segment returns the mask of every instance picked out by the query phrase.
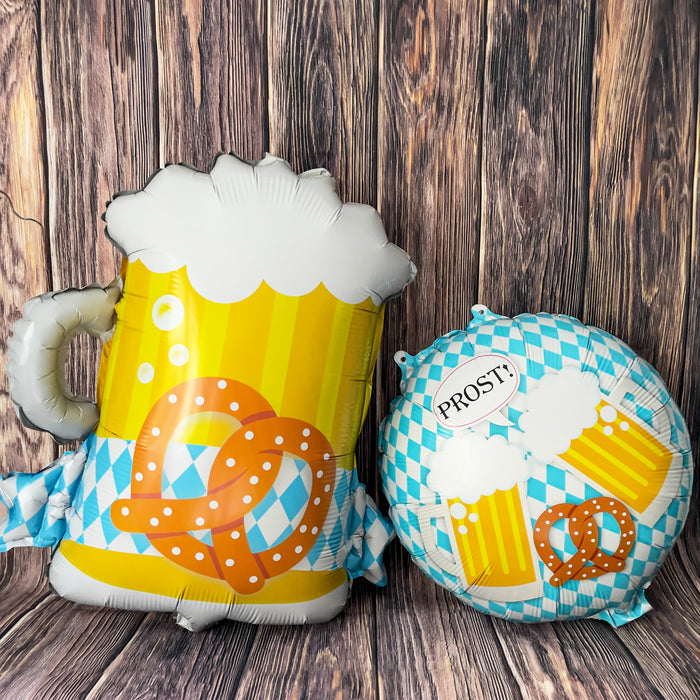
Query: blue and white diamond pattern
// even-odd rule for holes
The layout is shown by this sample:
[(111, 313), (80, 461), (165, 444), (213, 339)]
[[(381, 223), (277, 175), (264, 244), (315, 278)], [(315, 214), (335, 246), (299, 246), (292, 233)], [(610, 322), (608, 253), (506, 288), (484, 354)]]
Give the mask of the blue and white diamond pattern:
[[(110, 509), (115, 500), (130, 497), (134, 442), (91, 435), (86, 442), (87, 456), (81, 463), (82, 481), (75, 485), (75, 496), (68, 510), (68, 539), (104, 550), (160, 556), (144, 534), (120, 532), (111, 522)], [(325, 522), (311, 551), (295, 568), (301, 570), (318, 571), (338, 568), (345, 565), (350, 553), (358, 554), (348, 565), (350, 577), (365, 575), (380, 585), (386, 581), (382, 561), (383, 550), (393, 535), (392, 529), (357, 480), (356, 471), (338, 468), (332, 500)], [(312, 474), (309, 465), (303, 460), (286, 455), (272, 489), (259, 505), (244, 517), (252, 551), (262, 551), (276, 545), (290, 535), (302, 518), (311, 488)], [(218, 452), (217, 448), (173, 443), (168, 447), (163, 472), (163, 498), (197, 497), (205, 494), (211, 468)], [(211, 545), (211, 531), (199, 530), (190, 534)], [(52, 472), (45, 480), (58, 479), (59, 475)]]
[(312, 487), (312, 475), (310, 467), (304, 460), (286, 456), (282, 460), (279, 473), (272, 487), (264, 499), (243, 518), (251, 551), (258, 552), (269, 549), (279, 544), (292, 534), (303, 517)]
[[(678, 534), (686, 517), (692, 480), (692, 459), (686, 423), (657, 373), (628, 346), (605, 331), (585, 326), (571, 317), (525, 314), (514, 319), (502, 318), (484, 309), (464, 331), (451, 332), (414, 357), (404, 356), (402, 363), (402, 395), (395, 399), (380, 432), (381, 467), (384, 491), (391, 505), (391, 517), (398, 535), (418, 566), (430, 577), (478, 609), (507, 618), (530, 622), (578, 617), (599, 617), (617, 625), (643, 614), (648, 608), (643, 592)], [(498, 419), (470, 429), (489, 435), (501, 435), (512, 444), (520, 443), (518, 420), (524, 409), (527, 391), (543, 376), (569, 366), (597, 374), (603, 394), (619, 393), (620, 385), (634, 387), (617, 398), (622, 406), (650, 427), (682, 454), (679, 492), (653, 528), (637, 523), (637, 540), (624, 571), (589, 581), (571, 582), (557, 589), (546, 583), (549, 575), (542, 561), (538, 563), (544, 580), (544, 596), (533, 600), (502, 603), (476, 598), (426, 552), (417, 514), (422, 507), (435, 508), (441, 498), (425, 486), (431, 457), (443, 439), (457, 434), (437, 423), (431, 412), (432, 399), (439, 384), (452, 369), (475, 354), (506, 353), (521, 371), (519, 390)], [(577, 503), (602, 494), (590, 484), (556, 465), (535, 465), (526, 489), (532, 525), (544, 509), (561, 502)], [(446, 520), (434, 517), (430, 523), (440, 557), (453, 558)], [(551, 531), (550, 540), (559, 557), (568, 558), (575, 549), (561, 520)], [(619, 539), (619, 531), (613, 520), (599, 519), (601, 547), (609, 552)]]
[(70, 513), (72, 501), (79, 487), (79, 482), (85, 463), (85, 451), (81, 449), (76, 452), (68, 452), (38, 474), (12, 473), (0, 480), (0, 499), (8, 511), (0, 524), (0, 551), (6, 551), (17, 546), (55, 546), (64, 535), (66, 528), (66, 518)]

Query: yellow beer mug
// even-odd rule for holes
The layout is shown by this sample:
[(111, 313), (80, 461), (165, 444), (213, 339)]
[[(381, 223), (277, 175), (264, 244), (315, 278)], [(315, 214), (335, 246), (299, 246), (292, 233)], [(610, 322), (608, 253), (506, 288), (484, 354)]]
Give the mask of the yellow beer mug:
[[(340, 203), (331, 176), (323, 169), (296, 175), (286, 162), (269, 156), (254, 165), (222, 154), (209, 174), (176, 164), (159, 171), (142, 191), (117, 196), (106, 210), (107, 235), (125, 256), (119, 280), (105, 290), (94, 288), (41, 297), (29, 303), (12, 339), (11, 394), (24, 421), (64, 439), (89, 436), (63, 469), (74, 487), (65, 515), (68, 524), (50, 569), (51, 584), (61, 595), (80, 602), (175, 612), (180, 623), (193, 630), (222, 618), (273, 623), (319, 621), (335, 616), (346, 603), (350, 579), (363, 574), (378, 584), (385, 580), (380, 556), (393, 531), (356, 479), (354, 447), (367, 408), (382, 325), (384, 303), (412, 280), (416, 269), (403, 251), (388, 243), (377, 211), (365, 205)], [(67, 393), (61, 365), (61, 348), (80, 330), (104, 337), (96, 407)]]

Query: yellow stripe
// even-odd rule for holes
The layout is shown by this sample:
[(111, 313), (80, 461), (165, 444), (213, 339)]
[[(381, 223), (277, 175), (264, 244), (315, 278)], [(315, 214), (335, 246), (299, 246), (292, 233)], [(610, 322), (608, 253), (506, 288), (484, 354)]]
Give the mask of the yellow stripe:
[(366, 387), (364, 405), (362, 413), (361, 424), (364, 423), (371, 400), (373, 385), (374, 372), (380, 345), (383, 330), (385, 306), (381, 306), (378, 311), (375, 323), (373, 346), (372, 348), (368, 376)]
[(151, 286), (154, 281), (153, 277), (140, 262), (127, 266), (124, 295), (117, 304), (116, 309), (118, 321), (112, 343), (106, 374), (102, 423), (109, 434), (116, 434), (127, 439), (135, 437), (132, 425), (138, 422), (140, 416), (138, 396), (134, 398), (138, 382), (136, 375), (140, 362), (146, 324), (150, 319), (150, 309), (147, 305), (147, 300), (153, 296)]
[(279, 293), (275, 295), (271, 318), (270, 332), (267, 341), (267, 347), (261, 386), (261, 393), (268, 401), (276, 412), (280, 415), (286, 379), (295, 332), (295, 328), (299, 303), (299, 297), (289, 297)]
[(229, 306), (223, 345), (225, 351), (222, 357), (221, 375), (243, 382), (260, 392), (265, 360), (265, 349), (269, 343), (269, 337), (275, 293), (264, 281), (256, 292), (248, 298)]
[(564, 455), (567, 463), (576, 468), (586, 475), (591, 476), (602, 486), (619, 496), (623, 494), (634, 501), (638, 500), (639, 496), (634, 492), (623, 484), (609, 475), (604, 469), (598, 467), (589, 460), (584, 460), (584, 458), (576, 452), (569, 450)]
[(260, 592), (250, 595), (242, 595), (234, 591), (226, 582), (202, 576), (178, 566), (163, 557), (101, 550), (64, 539), (60, 546), (60, 552), (69, 562), (89, 577), (107, 584), (125, 589), (176, 598), (221, 604), (249, 605), (254, 604), (290, 604), (314, 600), (335, 590), (346, 583), (348, 577), (344, 568), (320, 572), (291, 571), (269, 580)]
[(478, 519), (476, 523), (469, 527), (468, 532), (472, 532), (472, 528), (476, 530), (476, 536), (477, 544), (481, 557), (481, 561), (478, 567), (479, 573), (475, 579), (476, 580), (487, 570), (489, 562), (488, 550), (483, 530), (483, 525), (484, 521), (481, 510), (479, 508), (479, 503), (478, 502), (472, 506), (474, 512), (478, 515)]
[(515, 498), (518, 493), (517, 487), (504, 493), (508, 512), (513, 531), (513, 537), (515, 545), (519, 569), (525, 572), (528, 568), (526, 561), (524, 548), (523, 525), (522, 508), (516, 508)]
[(341, 372), (342, 380), (334, 403), (332, 436), (342, 455), (352, 453), (360, 428), (365, 400), (365, 394), (370, 373), (369, 368), (377, 318), (376, 309), (372, 304), (370, 308), (364, 303), (353, 308), (351, 327), (344, 355), (344, 361)]
[[(655, 471), (660, 468), (667, 467), (667, 462), (666, 457), (670, 457), (670, 452), (660, 443), (650, 435), (645, 435), (631, 427), (628, 431), (623, 432), (619, 426), (619, 422), (615, 424), (615, 430), (611, 436), (605, 436), (605, 439), (613, 441), (617, 447), (633, 457), (636, 461), (645, 463), (650, 470)], [(650, 454), (657, 458), (656, 460), (647, 456)]]
[(343, 363), (352, 321), (353, 311), (351, 306), (344, 304), (338, 304), (333, 319), (324, 377), (320, 395), (316, 417), (314, 422), (317, 428), (330, 440), (335, 452), (339, 454), (339, 447), (332, 431), (335, 406), (341, 383)]
[[(589, 460), (591, 463), (598, 461), (613, 465), (632, 479), (643, 486), (648, 486), (649, 482), (636, 471), (614, 456), (607, 450), (600, 446), (600, 444), (583, 435), (578, 439), (575, 452), (585, 453), (581, 446), (585, 446), (589, 452)], [(590, 457), (590, 451), (601, 458), (595, 461), (595, 457)], [(612, 481), (613, 477), (609, 476)]]
[(313, 292), (300, 299), (294, 335), (294, 340), (291, 350), (281, 409), (281, 415), (298, 418), (312, 424), (316, 419), (330, 347), (334, 314), (338, 301), (321, 285)]
[(510, 569), (504, 543), (501, 522), (496, 504), (497, 499), (501, 492), (497, 492), (493, 495), (495, 496), (487, 498), (491, 514), (496, 543), (502, 567), (503, 573), (507, 575), (510, 573)]

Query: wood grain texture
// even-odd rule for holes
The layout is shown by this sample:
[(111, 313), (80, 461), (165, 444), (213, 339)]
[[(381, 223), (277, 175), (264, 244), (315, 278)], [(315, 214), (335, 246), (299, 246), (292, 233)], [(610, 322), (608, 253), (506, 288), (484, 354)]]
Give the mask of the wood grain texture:
[(689, 3), (660, 2), (641, 5), (635, 2), (613, 1), (596, 4), (591, 141), (590, 226), (587, 274), (585, 284), (585, 320), (621, 337), (660, 371), (674, 396), (679, 396), (685, 347), (691, 243), (692, 192), (695, 152), (698, 16)]
[[(172, 700), (179, 698), (233, 697), (242, 668), (256, 633), (256, 627), (237, 623), (224, 623), (202, 633), (194, 634), (175, 626), (170, 616), (163, 614), (148, 614), (137, 632), (124, 647), (86, 697), (90, 699), (123, 697), (132, 699), (160, 697)], [(133, 669), (148, 669), (147, 673), (135, 673)]]
[(585, 264), (585, 246), (587, 227), (588, 127), (590, 106), (591, 2), (559, 3), (501, 0), (489, 3), (487, 54), (485, 63), (484, 98), (483, 176), (484, 180), (479, 287), (479, 300), (499, 313), (511, 316), (519, 313), (545, 311), (580, 315)]
[(371, 622), (368, 618), (367, 603), (371, 599), (369, 588), (363, 581), (358, 581), (345, 611), (337, 618), (326, 624), (309, 626), (260, 626), (251, 648), (234, 697), (243, 700), (251, 698), (376, 698), (376, 661), (368, 644), (368, 634), (372, 632)]
[(431, 582), (410, 560), (406, 551), (394, 543), (387, 554), (387, 564), (392, 574), (387, 588), (377, 595), (379, 698), (498, 698), (503, 700), (522, 697), (513, 673), (500, 648), (491, 619), (463, 605), (450, 593)]
[[(140, 187), (156, 166), (179, 159), (207, 169), (219, 149), (258, 159), (266, 148), (290, 160), (297, 170), (324, 165), (337, 177), (341, 198), (378, 205), (391, 240), (406, 248), (421, 268), (415, 284), (390, 305), (370, 416), (358, 450), (362, 478), (376, 495), (376, 429), (399, 385), (392, 354), (400, 348), (416, 353), (443, 332), (466, 325), (470, 305), (480, 300), (501, 313), (544, 310), (574, 313), (621, 336), (660, 369), (688, 417), (696, 453), (700, 445), (700, 238), (699, 19), (697, 1), (638, 3), (623, 0), (465, 3), (428, 0), (351, 0), (155, 2), (0, 0), (0, 352), (24, 300), (49, 288), (109, 281), (118, 259), (102, 235), (104, 202), (117, 190)], [(357, 580), (346, 612), (329, 624), (310, 627), (261, 627), (227, 622), (195, 635), (176, 627), (168, 615), (85, 608), (56, 598), (47, 590), (44, 550), (22, 550), (0, 555), (0, 696), (12, 698), (271, 698), (697, 698), (700, 691), (700, 526), (695, 505), (688, 528), (647, 592), (653, 611), (618, 630), (596, 621), (523, 626), (481, 615), (426, 578), (396, 541), (386, 555), (390, 585), (383, 590)], [(21, 429), (0, 385), (1, 469), (37, 469), (55, 454), (50, 440)], [(80, 391), (89, 391), (98, 348), (77, 345), (70, 376)]]
[(480, 200), (481, 136), (481, 98), (484, 51), (484, 3), (438, 3), (431, 1), (381, 3), (380, 13), (379, 96), (379, 206), (391, 240), (409, 252), (420, 272), (415, 282), (407, 288), (394, 315), (394, 323), (388, 326), (386, 349), (392, 353), (402, 348), (413, 353), (431, 343), (437, 335), (467, 325), (469, 308), (477, 299)]
[(267, 147), (266, 3), (262, 0), (206, 0), (202, 2), (175, 3), (155, 0), (158, 53), (158, 100), (160, 119), (160, 165), (170, 162), (186, 162), (198, 168), (209, 170), (218, 151), (234, 152), (244, 158), (259, 159)]
[(299, 171), (319, 167), (326, 167), (336, 178), (341, 199), (376, 205), (376, 122), (377, 84), (375, 71), (377, 38), (374, 2), (370, 0), (306, 0), (297, 3), (271, 2), (269, 46), (270, 148), (273, 153), (287, 159)]
[[(45, 235), (47, 194), (44, 125), (39, 47), (38, 42), (39, 8), (36, 2), (11, 2), (0, 5), (0, 375), (0, 474), (5, 475), (11, 471), (35, 471), (52, 461), (56, 448), (48, 435), (25, 429), (20, 423), (11, 404), (5, 370), (7, 362), (7, 343), (13, 323), (19, 318), (23, 304), (29, 298), (46, 291), (50, 283), (47, 242)], [(46, 551), (18, 549), (0, 556), (0, 635), (4, 634), (49, 593), (43, 570), (49, 558)]]
[[(47, 144), (49, 168), (49, 227), (54, 288), (81, 287), (92, 283), (107, 284), (116, 276), (121, 257), (104, 235), (103, 215), (106, 203), (117, 190), (141, 185), (155, 164), (155, 121), (151, 94), (147, 87), (152, 78), (153, 52), (149, 6), (145, 1), (136, 0), (122, 5), (118, 11), (105, 2), (75, 1), (63, 3), (45, 3), (42, 7), (42, 50), (47, 122)], [(100, 347), (94, 339), (81, 335), (75, 341), (67, 362), (69, 383), (76, 393), (94, 396)]]
[[(691, 240), (690, 247), (691, 251), (688, 298), (688, 323), (685, 344), (685, 357), (680, 405), (689, 427), (696, 464), (700, 458), (700, 273), (700, 106), (696, 110), (694, 179), (693, 184), (693, 202)], [(700, 509), (700, 481), (696, 472), (692, 501), (684, 541), (693, 544), (685, 550), (693, 563), (696, 576), (700, 578)], [(698, 62), (695, 67), (696, 74), (695, 95), (696, 105), (700, 105), (700, 52), (698, 50)]]
[(45, 163), (45, 145), (39, 48), (37, 44), (38, 28), (38, 6), (32, 2), (16, 2), (0, 6), (0, 160), (0, 377), (0, 428), (3, 438), (0, 444), (0, 469), (5, 473), (15, 470), (31, 470), (50, 461), (55, 451), (49, 436), (24, 429), (17, 418), (9, 398), (9, 389), (5, 372), (7, 361), (7, 342), (14, 322), (20, 317), (22, 306), (28, 298), (46, 291), (51, 282), (45, 233), (47, 190)]
[(110, 661), (133, 634), (144, 614), (77, 606), (67, 601), (52, 596), (43, 601), (17, 626), (0, 639), (0, 694), (7, 698), (55, 698), (70, 699), (85, 696), (88, 690), (95, 684)]

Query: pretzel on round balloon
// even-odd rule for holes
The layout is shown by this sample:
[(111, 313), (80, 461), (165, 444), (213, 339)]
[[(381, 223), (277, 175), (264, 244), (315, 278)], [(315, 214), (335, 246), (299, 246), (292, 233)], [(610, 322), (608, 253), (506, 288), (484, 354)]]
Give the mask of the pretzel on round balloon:
[[(260, 590), (268, 579), (285, 572), (303, 559), (312, 547), (324, 522), (330, 505), (335, 477), (335, 458), (329, 442), (319, 430), (302, 420), (277, 416), (271, 406), (257, 391), (238, 381), (213, 377), (190, 380), (172, 389), (157, 401), (146, 418), (135, 447), (131, 483), (131, 498), (117, 500), (111, 507), (112, 522), (122, 531), (144, 533), (156, 549), (171, 561), (202, 575), (225, 580), (239, 593), (248, 594)], [(162, 498), (162, 476), (167, 446), (183, 418), (204, 412), (225, 413), (235, 418), (241, 425), (219, 449), (210, 472), (206, 496), (191, 498)], [(294, 531), (282, 542), (262, 552), (251, 552), (243, 518), (264, 499), (276, 481), (285, 452), (306, 461), (312, 472), (311, 490), (306, 508)], [(212, 545), (207, 545), (189, 533), (205, 529), (211, 530)]]
[[(600, 496), (585, 501), (578, 505), (566, 503), (554, 505), (541, 514), (536, 522), (533, 537), (539, 556), (552, 572), (550, 583), (558, 588), (570, 580), (585, 580), (595, 578), (607, 573), (622, 570), (635, 542), (635, 532), (632, 518), (623, 502), (613, 498)], [(608, 554), (598, 547), (600, 534), (598, 525), (593, 516), (597, 513), (607, 513), (614, 517), (620, 530), (620, 542), (614, 554)], [(568, 517), (568, 530), (570, 538), (577, 549), (576, 553), (566, 561), (562, 561), (555, 553), (549, 541), (549, 532), (554, 523)]]

